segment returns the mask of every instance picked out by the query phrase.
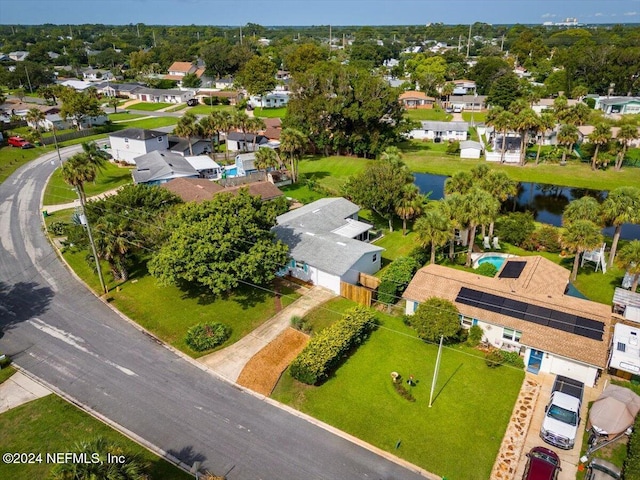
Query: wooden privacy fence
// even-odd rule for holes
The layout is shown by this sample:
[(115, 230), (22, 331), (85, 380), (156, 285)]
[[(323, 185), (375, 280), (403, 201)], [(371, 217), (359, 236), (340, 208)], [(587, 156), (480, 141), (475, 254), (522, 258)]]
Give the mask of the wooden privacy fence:
[(359, 278), (358, 282), (363, 286), (369, 289), (376, 290), (381, 282), (380, 278), (365, 273), (359, 272)]
[(372, 300), (373, 291), (367, 288), (343, 282), (340, 282), (340, 292), (341, 296), (356, 302), (362, 305), (367, 307), (371, 306)]

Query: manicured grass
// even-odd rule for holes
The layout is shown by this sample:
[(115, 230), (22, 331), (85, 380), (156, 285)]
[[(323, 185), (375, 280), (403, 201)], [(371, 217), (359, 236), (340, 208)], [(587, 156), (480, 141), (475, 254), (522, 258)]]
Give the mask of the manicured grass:
[[(477, 351), (459, 345), (444, 349), (432, 408), (427, 407), (438, 346), (421, 342), (400, 319), (377, 313), (383, 324), (321, 387), (310, 387), (295, 381), (286, 371), (272, 394), (274, 398), (437, 474), (452, 480), (460, 479), (469, 480), (488, 478), (524, 376), (524, 371), (507, 367), (489, 369)], [(399, 372), (405, 379), (412, 375), (418, 384), (410, 389), (417, 402), (408, 402), (395, 391), (389, 374), (394, 371)], [(461, 461), (461, 455), (474, 461)]]
[(47, 152), (52, 150), (54, 147), (37, 147), (30, 149), (22, 149), (9, 146), (0, 147), (0, 183), (4, 182), (13, 172), (23, 165), (31, 161)]
[(116, 121), (131, 120), (144, 117), (146, 115), (142, 114), (133, 114), (122, 112), (117, 113), (109, 114), (109, 120), (113, 121), (114, 122)]
[(186, 103), (182, 103), (180, 104), (175, 106), (164, 111), (169, 112), (174, 112), (182, 110), (186, 108), (187, 108), (188, 105)]
[[(95, 182), (89, 182), (85, 184), (85, 191), (88, 197), (107, 191), (132, 182), (131, 174), (132, 168), (121, 167), (113, 163), (108, 162), (102, 171), (99, 171)], [(74, 201), (78, 198), (76, 192), (63, 180), (60, 169), (56, 169), (51, 178), (47, 186), (43, 200), (43, 205), (53, 205), (62, 204)]]
[(10, 366), (3, 366), (3, 367), (0, 371), (0, 385), (4, 382), (9, 378), (15, 373), (16, 373), (16, 369), (14, 367)]
[(186, 480), (193, 477), (132, 441), (113, 429), (83, 412), (71, 404), (54, 395), (50, 395), (12, 409), (0, 415), (0, 451), (5, 452), (28, 452), (41, 453), (43, 462), (28, 465), (0, 463), (0, 478), (16, 480), (31, 480), (35, 478), (46, 478), (54, 465), (46, 462), (46, 454), (50, 453), (71, 451), (76, 443), (83, 441), (90, 441), (97, 437), (102, 437), (121, 446), (126, 453), (141, 455), (141, 461), (149, 464), (150, 478), (160, 480), (169, 478)]
[(287, 109), (286, 107), (274, 108), (268, 108), (256, 107), (254, 110), (254, 116), (262, 118), (282, 118), (286, 117)]
[(304, 204), (310, 203), (323, 197), (324, 196), (320, 193), (310, 189), (310, 188), (306, 183), (298, 182), (298, 183), (281, 187), (279, 187), (284, 193), (285, 196), (293, 199)]
[(149, 118), (138, 120), (134, 120), (127, 122), (119, 123), (118, 126), (125, 128), (132, 128), (151, 129), (175, 125), (178, 121), (178, 117), (155, 117), (153, 118)]
[[(478, 123), (484, 123), (486, 120), (486, 112), (473, 112), (473, 122), (477, 124)], [(470, 122), (471, 122), (472, 116), (472, 112), (468, 111), (462, 112), (463, 121)]]
[(405, 116), (414, 121), (449, 121), (452, 119), (452, 114), (447, 114), (444, 110), (437, 108), (431, 109), (409, 109), (405, 110)]
[(159, 102), (155, 103), (149, 102), (141, 102), (129, 105), (127, 108), (132, 110), (149, 111), (157, 111), (170, 106), (175, 105), (171, 103), (165, 103)]
[(235, 107), (228, 105), (214, 105), (212, 106), (204, 104), (201, 104), (193, 107), (189, 107), (188, 111), (197, 115), (207, 115), (214, 111), (233, 111)]
[(354, 306), (353, 302), (343, 297), (339, 297), (330, 300), (322, 305), (315, 308), (304, 317), (305, 321), (310, 325), (314, 334), (319, 332), (341, 318), (344, 312)]
[[(126, 282), (118, 284), (119, 292), (107, 266), (103, 262), (103, 271), (109, 291), (108, 298), (112, 304), (130, 318), (166, 342), (195, 358), (216, 351), (195, 352), (186, 345), (184, 338), (188, 329), (195, 324), (212, 321), (224, 323), (232, 329), (231, 336), (219, 349), (230, 345), (246, 335), (273, 316), (276, 312), (274, 295), (269, 291), (252, 287), (242, 286), (235, 289), (232, 294), (215, 298), (201, 292), (186, 292), (174, 287), (159, 286), (154, 278), (148, 275), (144, 265), (140, 264), (130, 270), (130, 279)], [(100, 288), (97, 276), (85, 260), (87, 252), (65, 252), (64, 255), (76, 273), (96, 291)], [(300, 296), (290, 288), (282, 286), (280, 290), (282, 295), (281, 302), (284, 308)]]
[(351, 176), (361, 172), (371, 160), (362, 159), (351, 157), (333, 156), (331, 157), (308, 157), (299, 163), (300, 177), (299, 183), (311, 181), (328, 190), (333, 195), (341, 195), (342, 187)]

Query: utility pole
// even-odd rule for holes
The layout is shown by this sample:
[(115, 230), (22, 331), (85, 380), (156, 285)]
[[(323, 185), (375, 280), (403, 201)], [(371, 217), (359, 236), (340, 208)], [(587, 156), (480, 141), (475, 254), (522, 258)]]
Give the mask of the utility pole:
[(439, 371), (443, 341), (443, 337), (441, 334), (441, 337), (437, 356), (436, 363), (434, 369), (434, 375), (431, 388), (429, 403), (429, 409), (432, 405), (433, 396), (436, 384)]
[(332, 49), (332, 28), (330, 24), (329, 26), (329, 57), (331, 57)]
[(468, 40), (467, 45), (466, 58), (469, 58), (470, 50), (471, 33), (472, 29), (472, 25), (471, 23), (469, 27)]
[[(505, 35), (503, 34), (501, 42), (501, 51), (503, 51), (504, 43), (504, 41)], [(553, 54), (553, 52), (551, 56), (552, 58)]]
[(240, 32), (240, 44), (242, 47), (243, 43), (242, 27), (241, 25), (239, 30)]
[(155, 34), (155, 30), (151, 33), (153, 34), (153, 38), (154, 48), (156, 48), (157, 47)]
[(33, 91), (28, 72), (26, 65), (24, 66), (27, 79), (28, 85), (29, 85), (30, 93), (33, 94)]
[(86, 227), (89, 240), (93, 256), (95, 261), (97, 273), (98, 275), (102, 290), (102, 294), (108, 293), (104, 280), (99, 259), (96, 248), (88, 218), (86, 212), (86, 202), (84, 189), (81, 183), (76, 187), (76, 191), (79, 197), (81, 205), (82, 211), (82, 215), (81, 224), (83, 219)]
[(136, 24), (137, 36), (139, 39), (140, 35), (139, 28), (139, 24)]

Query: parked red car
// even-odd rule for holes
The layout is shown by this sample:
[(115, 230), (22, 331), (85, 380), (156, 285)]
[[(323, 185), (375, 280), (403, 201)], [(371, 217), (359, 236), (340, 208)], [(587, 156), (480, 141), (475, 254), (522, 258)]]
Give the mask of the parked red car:
[(556, 453), (551, 450), (544, 447), (535, 447), (527, 454), (528, 460), (523, 477), (523, 480), (556, 480), (559, 471), (561, 470), (560, 465), (560, 460)]
[(8, 142), (8, 144), (14, 147), (24, 148), (22, 149), (34, 148), (34, 147), (31, 143), (24, 139), (18, 136), (12, 136), (14, 137), (9, 137)]

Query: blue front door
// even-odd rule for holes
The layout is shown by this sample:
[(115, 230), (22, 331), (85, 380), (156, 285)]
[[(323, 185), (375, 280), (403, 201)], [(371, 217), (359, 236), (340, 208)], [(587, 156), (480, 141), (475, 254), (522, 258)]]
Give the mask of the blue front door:
[(544, 352), (542, 351), (532, 349), (530, 353), (529, 359), (527, 367), (527, 371), (536, 374), (539, 372)]

